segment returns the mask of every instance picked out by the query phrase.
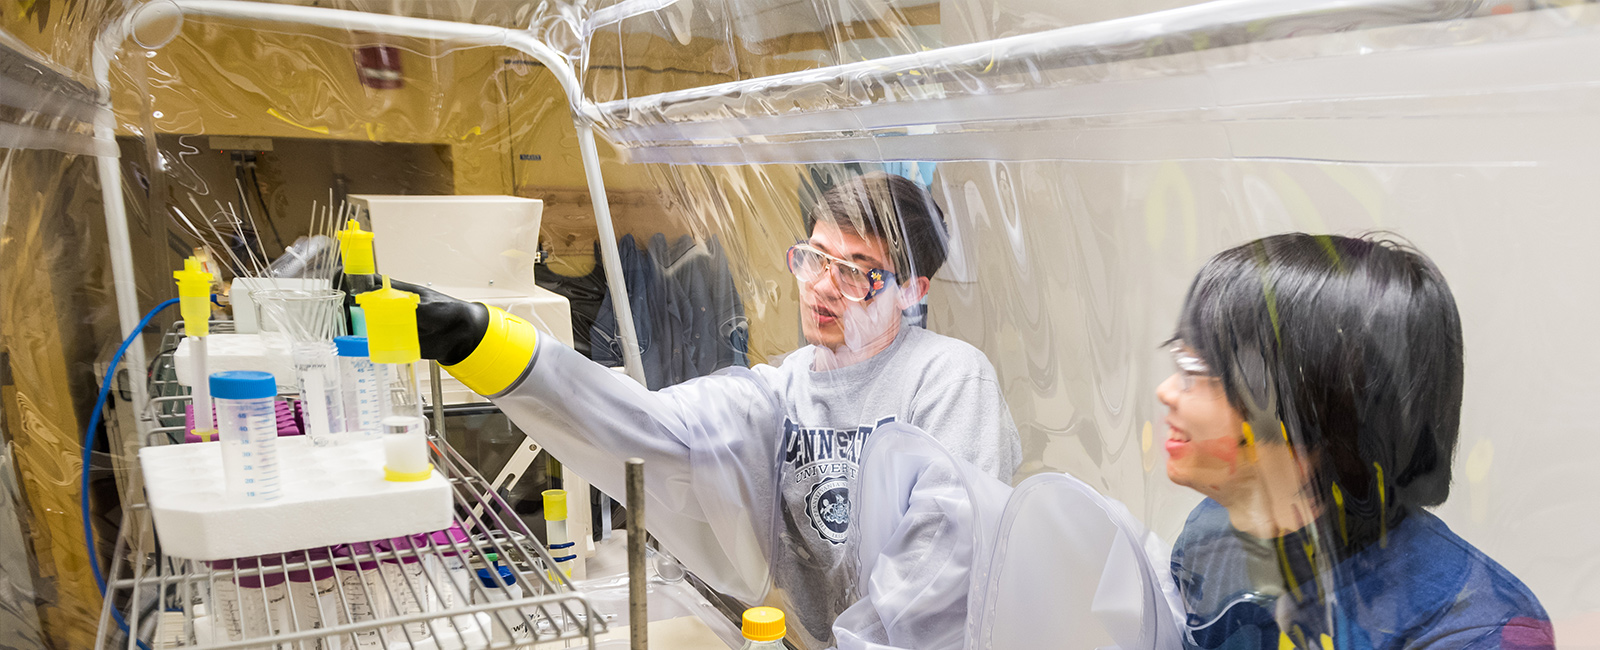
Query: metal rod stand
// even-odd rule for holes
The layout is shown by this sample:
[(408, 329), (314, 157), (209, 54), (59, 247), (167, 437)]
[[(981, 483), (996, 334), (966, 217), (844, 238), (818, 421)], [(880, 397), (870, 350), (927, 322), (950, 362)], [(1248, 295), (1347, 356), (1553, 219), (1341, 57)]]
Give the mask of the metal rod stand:
[(646, 554), (646, 535), (644, 523), (644, 467), (642, 458), (631, 458), (626, 461), (626, 518), (629, 583), (629, 621), (631, 650), (646, 650), (648, 646), (647, 583)]

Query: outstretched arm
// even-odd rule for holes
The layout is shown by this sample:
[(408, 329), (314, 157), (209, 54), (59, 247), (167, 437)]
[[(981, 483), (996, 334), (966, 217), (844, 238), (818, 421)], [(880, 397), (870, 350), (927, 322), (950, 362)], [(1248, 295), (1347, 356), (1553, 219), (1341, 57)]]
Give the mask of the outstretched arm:
[(424, 356), (447, 362), (446, 369), (470, 388), (489, 397), (521, 429), (569, 468), (609, 494), (623, 494), (623, 460), (634, 456), (646, 460), (647, 524), (653, 534), (703, 580), (736, 596), (756, 601), (763, 595), (768, 581), (766, 550), (773, 506), (772, 474), (781, 414), (768, 383), (754, 371), (740, 368), (654, 392), (538, 333), (526, 321), (483, 304), (462, 302), (422, 287), (395, 283), (397, 287), (419, 294), (418, 324)]

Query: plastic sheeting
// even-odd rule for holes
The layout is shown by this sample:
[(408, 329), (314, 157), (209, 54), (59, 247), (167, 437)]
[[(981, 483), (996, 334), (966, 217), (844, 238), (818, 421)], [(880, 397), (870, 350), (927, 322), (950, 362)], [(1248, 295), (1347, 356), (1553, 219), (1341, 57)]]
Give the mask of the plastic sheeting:
[(21, 501), (15, 478), (14, 462), (8, 452), (0, 456), (0, 510), (7, 518), (0, 521), (0, 551), (5, 554), (4, 566), (8, 567), (0, 587), (0, 630), (4, 631), (4, 644), (14, 647), (41, 646), (43, 631), (35, 600), (35, 583), (31, 574), (32, 563), (29, 552), (29, 544), (19, 525), (19, 517), (26, 506)]
[[(1509, 0), (1136, 2), (627, 0), (594, 4), (500, 2), (402, 3), (343, 0), (319, 7), (495, 25), (550, 45), (575, 72), (582, 97), (568, 98), (552, 71), (512, 48), (356, 29), (340, 18), (315, 25), (190, 15), (172, 44), (150, 51), (123, 45), (110, 76), (132, 239), (136, 310), (170, 294), (168, 274), (230, 207), (254, 214), (253, 240), (270, 256), (306, 230), (312, 204), (352, 193), (516, 194), (545, 200), (544, 239), (556, 256), (592, 255), (595, 240), (630, 235), (721, 241), (747, 320), (749, 361), (776, 363), (805, 342), (801, 288), (785, 265), (785, 251), (809, 237), (818, 196), (860, 174), (883, 170), (925, 185), (944, 217), (948, 254), (924, 297), (902, 293), (905, 318), (975, 347), (987, 361), (1022, 440), (1023, 477), (1064, 471), (1116, 501), (1169, 544), (1178, 539), (1201, 495), (1167, 479), (1159, 384), (1174, 372), (1165, 350), (1191, 279), (1214, 253), (1282, 231), (1353, 234), (1381, 228), (1411, 242), (1439, 266), (1459, 306), (1466, 354), (1460, 431), (1449, 498), (1434, 511), (1447, 526), (1525, 583), (1547, 610), (1564, 647), (1600, 637), (1599, 522), (1586, 498), (1600, 486), (1587, 463), (1600, 454), (1583, 408), (1598, 387), (1588, 330), (1600, 293), (1593, 254), (1599, 73), (1600, 13), (1593, 5)], [(3, 94), (5, 124), (31, 129), (6, 152), (6, 283), (5, 338), (17, 394), (52, 404), (47, 416), (23, 418), (8, 397), (6, 415), (31, 513), (58, 526), (33, 526), (36, 554), (80, 604), (93, 600), (71, 550), (76, 508), (71, 457), (91, 380), (73, 367), (115, 338), (104, 324), (111, 291), (98, 267), (49, 285), (39, 271), (98, 256), (99, 240), (41, 228), (93, 233), (99, 211), (40, 207), (90, 203), (97, 186), (82, 154), (106, 152), (108, 134), (88, 138), (82, 95)], [(11, 47), (91, 89), (93, 37), (121, 12), (41, 0), (1, 12)], [(597, 228), (572, 113), (598, 124), (613, 234)], [(93, 628), (93, 617), (82, 611), (43, 617), (48, 635)], [(37, 304), (86, 309), (46, 317)], [(906, 379), (866, 376), (863, 388)]]
[(1182, 616), (1167, 594), (1176, 592), (1166, 574), (1168, 567), (1151, 561), (1150, 546), (1161, 546), (1123, 506), (1067, 474), (1046, 473), (1024, 480), (1010, 496), (997, 528), (993, 552), (974, 577), (974, 601), (969, 613), (970, 647), (991, 649), (1040, 647), (1176, 649), (1181, 647), (1179, 627)]
[[(26, 547), (10, 547), (19, 539), (0, 535), (7, 559), (3, 573), (14, 588), (0, 591), (5, 612), (36, 618), (44, 625), (42, 638), (52, 647), (89, 647), (93, 642), (100, 598), (85, 557), (85, 538), (80, 513), (81, 431), (98, 388), (93, 366), (105, 344), (116, 337), (109, 298), (109, 276), (103, 262), (82, 259), (82, 250), (106, 247), (88, 157), (48, 151), (8, 150), (0, 167), (7, 191), (0, 254), (0, 340), (5, 347), (0, 371), (6, 441), (22, 499), (0, 503), (0, 516), (26, 533)], [(26, 626), (6, 630), (28, 635)], [(101, 503), (102, 512), (115, 504)]]
[(865, 447), (859, 481), (850, 516), (857, 526), (850, 543), (855, 572), (857, 601), (834, 622), (835, 639), (840, 650), (879, 648), (967, 648), (969, 630), (974, 630), (981, 617), (968, 614), (986, 595), (986, 576), (1011, 488), (963, 460), (954, 457), (936, 440), (914, 427), (895, 424), (878, 429)]
[[(1592, 638), (1597, 594), (1587, 578), (1593, 555), (1554, 540), (1591, 548), (1596, 531), (1574, 496), (1594, 489), (1579, 460), (1596, 452), (1581, 426), (1583, 337), (1569, 312), (1596, 294), (1593, 266), (1564, 233), (1590, 233), (1591, 198), (1579, 188), (1596, 163), (1586, 148), (1596, 125), (1581, 104), (1594, 100), (1594, 75), (1577, 52), (1598, 46), (1592, 5), (1545, 9), (1492, 3), (1212, 3), (1100, 23), (1073, 24), (1078, 6), (941, 2), (935, 29), (909, 8), (820, 3), (786, 7), (790, 21), (763, 21), (723, 3), (679, 3), (620, 22), (621, 45), (589, 50), (589, 87), (625, 156), (650, 166), (662, 186), (688, 188), (690, 218), (715, 231), (781, 209), (793, 225), (803, 209), (770, 198), (813, 184), (811, 170), (933, 169), (931, 189), (952, 220), (952, 253), (929, 295), (928, 327), (976, 344), (994, 362), (1025, 443), (1024, 474), (1064, 470), (1120, 501), (1171, 544), (1200, 495), (1170, 483), (1163, 472), (1164, 409), (1151, 392), (1173, 369), (1159, 345), (1173, 335), (1185, 288), (1212, 253), (1285, 230), (1350, 235), (1381, 229), (1412, 243), (1440, 266), (1459, 306), (1465, 335), (1466, 381), (1450, 498), (1436, 510), (1448, 526), (1530, 586), (1566, 644)], [(686, 83), (645, 63), (673, 58), (662, 49), (724, 64), (717, 84)], [(1355, 625), (1392, 629), (1372, 600), (1353, 604)], [(750, 264), (775, 256), (784, 236), (759, 231)], [(782, 58), (752, 51), (779, 41), (814, 45), (804, 56)], [(1513, 640), (1538, 646), (1540, 631)], [(1339, 557), (1325, 535), (1322, 557)], [(1357, 636), (1331, 633), (1340, 648)], [(788, 29), (787, 39), (758, 38)], [(786, 303), (780, 284), (771, 304)]]

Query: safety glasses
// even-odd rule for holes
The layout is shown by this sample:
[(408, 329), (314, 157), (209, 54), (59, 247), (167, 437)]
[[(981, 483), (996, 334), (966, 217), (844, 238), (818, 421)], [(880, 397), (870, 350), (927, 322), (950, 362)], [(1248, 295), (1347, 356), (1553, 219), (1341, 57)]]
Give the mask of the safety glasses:
[(827, 254), (804, 243), (793, 246), (788, 250), (787, 259), (789, 269), (801, 282), (812, 283), (822, 274), (831, 270), (832, 279), (840, 293), (847, 299), (858, 302), (868, 300), (882, 291), (893, 277), (893, 273), (883, 269), (866, 268)]
[(1212, 371), (1207, 364), (1192, 352), (1181, 340), (1176, 340), (1169, 349), (1182, 382), (1182, 390), (1187, 391), (1192, 389), (1198, 378), (1204, 378), (1213, 376)]

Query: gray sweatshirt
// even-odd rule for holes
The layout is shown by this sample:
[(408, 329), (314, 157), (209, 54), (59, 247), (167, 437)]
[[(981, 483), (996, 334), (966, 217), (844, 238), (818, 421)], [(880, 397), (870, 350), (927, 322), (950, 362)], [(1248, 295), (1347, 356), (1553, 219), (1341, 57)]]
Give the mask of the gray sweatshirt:
[(652, 392), (548, 339), (541, 338), (527, 373), (494, 400), (519, 427), (577, 473), (611, 495), (621, 495), (622, 459), (636, 455), (647, 460), (647, 525), (660, 541), (710, 585), (749, 602), (760, 600), (770, 578), (782, 592), (791, 626), (809, 647), (831, 643), (833, 620), (854, 601), (854, 576), (846, 561), (851, 493), (864, 443), (876, 428), (887, 422), (907, 423), (925, 430), (954, 454), (1008, 484), (1020, 460), (1020, 442), (991, 365), (975, 347), (916, 327), (903, 327), (888, 349), (858, 364), (830, 371), (812, 371), (814, 347), (801, 348), (776, 366), (731, 369)]

